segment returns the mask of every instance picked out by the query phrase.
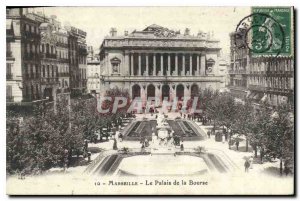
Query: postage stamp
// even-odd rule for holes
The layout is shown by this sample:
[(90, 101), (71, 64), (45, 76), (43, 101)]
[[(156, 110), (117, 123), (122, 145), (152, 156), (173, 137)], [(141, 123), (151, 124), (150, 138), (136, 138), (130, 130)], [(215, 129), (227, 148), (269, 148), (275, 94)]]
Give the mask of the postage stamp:
[(250, 15), (242, 19), (239, 23), (236, 28), (236, 43), (239, 48), (248, 48), (252, 52), (253, 56), (291, 56), (293, 53), (293, 47), (292, 42), (293, 32), (292, 28), (293, 18), (292, 13), (290, 8), (284, 7), (252, 7), (252, 11)]

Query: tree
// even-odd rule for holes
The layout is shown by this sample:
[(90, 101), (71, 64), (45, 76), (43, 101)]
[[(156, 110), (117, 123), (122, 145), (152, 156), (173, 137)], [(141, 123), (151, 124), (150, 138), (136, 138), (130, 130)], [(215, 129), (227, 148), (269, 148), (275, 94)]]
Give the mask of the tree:
[[(126, 114), (128, 109), (130, 105), (130, 98), (128, 90), (121, 89), (117, 87), (116, 87), (106, 91), (105, 96), (111, 98), (111, 100), (105, 100), (102, 104), (102, 108), (104, 109), (108, 109), (109, 112), (105, 114), (102, 115), (104, 116), (110, 116), (112, 120), (119, 118), (117, 117), (123, 116)], [(116, 112), (112, 112), (114, 111), (113, 108), (116, 97), (121, 97), (125, 98), (127, 102), (126, 106), (119, 108), (117, 108)]]
[(76, 126), (78, 128), (82, 129), (83, 133), (83, 138), (91, 141), (95, 141), (96, 137), (95, 133), (100, 129), (101, 117), (97, 112), (97, 105), (96, 98), (92, 98), (88, 99), (76, 99), (72, 100), (72, 107), (71, 105), (72, 110), (71, 119), (72, 125)]
[[(102, 123), (106, 123), (108, 128), (114, 124), (117, 127), (121, 125), (122, 121), (121, 119), (125, 116), (131, 103), (129, 102), (130, 98), (128, 90), (118, 89), (120, 88), (116, 87), (109, 90), (107, 90), (105, 95), (106, 97), (110, 97), (110, 100), (105, 100), (102, 104), (102, 109), (104, 110), (108, 109), (108, 113), (100, 114), (100, 117), (106, 120)], [(123, 107), (118, 108), (115, 110), (113, 109), (116, 98), (117, 97), (121, 97), (125, 98), (126, 102), (126, 105)]]
[(265, 148), (266, 138), (266, 134), (270, 128), (271, 122), (271, 112), (272, 112), (269, 106), (265, 104), (262, 104), (258, 110), (254, 111), (254, 115), (252, 115), (252, 120), (249, 125), (250, 133), (251, 134), (249, 137), (250, 143), (253, 148), (255, 152), (255, 157), (257, 157), (257, 151), (258, 147), (260, 147), (261, 153), (260, 152), (262, 162), (263, 153)]
[(9, 111), (6, 118), (6, 164), (7, 172), (9, 173), (13, 173), (16, 171), (21, 171), (25, 166), (26, 162), (22, 156), (23, 156), (25, 152), (25, 148), (24, 139), (23, 141), (24, 136), (20, 134), (20, 118), (14, 114), (11, 114)]
[(7, 168), (8, 172), (12, 173), (16, 171), (39, 172), (43, 171), (55, 166), (62, 166), (64, 156), (64, 152), (66, 149), (70, 151), (70, 158), (73, 148), (81, 147), (83, 143), (82, 132), (81, 128), (77, 126), (70, 126), (70, 113), (66, 104), (66, 100), (59, 98), (56, 105), (55, 111), (52, 104), (47, 104), (43, 102), (34, 106), (35, 108), (31, 116), (26, 116), (21, 122), (19, 116), (8, 115), (7, 124)]
[(249, 101), (247, 99), (245, 103), (236, 103), (236, 112), (237, 110), (236, 117), (236, 121), (234, 122), (233, 129), (240, 135), (244, 135), (246, 138), (246, 152), (248, 152), (249, 140), (249, 138), (251, 134), (253, 125), (254, 113), (254, 109), (252, 104), (253, 103)]
[(293, 163), (294, 159), (294, 120), (293, 111), (289, 104), (285, 104), (277, 107), (271, 116), (271, 121), (268, 132), (266, 132), (266, 140), (265, 144), (266, 148), (271, 155), (275, 158), (276, 157), (280, 159), (280, 175), (283, 171), (283, 160), (286, 166), (289, 163)]
[[(223, 93), (216, 95), (207, 105), (206, 114), (213, 119), (214, 119), (214, 125), (216, 124), (222, 126), (226, 126), (227, 130), (233, 131), (232, 130), (232, 126), (236, 120), (237, 109), (238, 109), (235, 104), (234, 97), (232, 96), (228, 93)], [(229, 147), (230, 149), (231, 138), (232, 132), (229, 132)]]

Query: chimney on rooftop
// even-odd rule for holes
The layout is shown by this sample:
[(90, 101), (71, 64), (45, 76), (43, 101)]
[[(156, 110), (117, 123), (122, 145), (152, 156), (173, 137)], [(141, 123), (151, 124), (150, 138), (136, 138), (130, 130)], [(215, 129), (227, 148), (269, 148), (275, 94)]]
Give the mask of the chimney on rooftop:
[(190, 29), (188, 28), (186, 28), (184, 34), (185, 36), (190, 35)]
[(117, 31), (116, 28), (111, 28), (110, 33), (111, 36), (113, 37), (117, 35)]

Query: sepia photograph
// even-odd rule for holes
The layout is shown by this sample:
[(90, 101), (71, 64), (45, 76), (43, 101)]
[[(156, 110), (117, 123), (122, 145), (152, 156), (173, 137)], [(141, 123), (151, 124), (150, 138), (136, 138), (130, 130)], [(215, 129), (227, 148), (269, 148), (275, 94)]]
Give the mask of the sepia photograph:
[(295, 196), (295, 84), (295, 65), (294, 6), (206, 7), (202, 6), (176, 7), (143, 6), (137, 7), (71, 6), (43, 7), (39, 6), (23, 7), (6, 6), (6, 195), (267, 195), (271, 196), (282, 195)]

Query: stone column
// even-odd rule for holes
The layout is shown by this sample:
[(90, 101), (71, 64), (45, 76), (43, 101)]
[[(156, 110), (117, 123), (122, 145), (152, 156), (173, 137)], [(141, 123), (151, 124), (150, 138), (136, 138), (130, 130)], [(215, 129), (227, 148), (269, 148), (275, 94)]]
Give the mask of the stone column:
[(149, 65), (148, 54), (146, 54), (146, 73), (147, 71), (146, 75), (149, 76)]
[(183, 76), (185, 76), (185, 56), (183, 53), (182, 60), (182, 66)]
[(200, 74), (199, 69), (200, 71), (199, 66), (199, 55), (197, 55), (197, 71), (196, 75), (199, 75)]
[(127, 70), (124, 70), (126, 71), (122, 73), (125, 73), (125, 75), (129, 75), (130, 69), (129, 60), (129, 56), (128, 52), (125, 52), (125, 64), (123, 65), (126, 65), (122, 68)]
[(144, 89), (144, 85), (140, 85), (141, 89), (140, 87), (141, 92), (140, 90), (141, 95), (141, 99), (143, 104), (145, 103), (146, 99), (146, 89)]
[[(188, 84), (184, 84), (184, 97), (190, 97), (190, 89), (192, 87)], [(189, 85), (189, 87), (187, 86)]]
[(161, 72), (161, 74), (162, 76), (164, 71), (163, 60), (163, 54), (161, 54), (161, 70), (160, 68)]
[(168, 54), (168, 68), (167, 75), (170, 76), (171, 72), (171, 65), (170, 58), (170, 54)]
[(131, 64), (130, 62), (131, 68), (131, 74), (129, 75), (133, 76), (134, 74), (134, 62), (133, 64), (134, 59), (134, 55), (133, 52), (130, 56), (131, 60)]
[(193, 74), (192, 69), (192, 54), (190, 54), (190, 62), (189, 75), (191, 76)]
[(205, 59), (206, 59), (204, 54), (202, 55), (201, 56), (201, 60), (200, 71), (200, 75), (203, 75), (201, 76), (205, 75), (206, 62)]
[(176, 52), (175, 57), (175, 75), (178, 75), (178, 56)]
[(153, 75), (156, 76), (156, 56), (154, 52), (153, 57)]
[[(110, 75), (110, 67), (109, 69), (110, 64), (109, 66), (108, 52), (105, 53), (105, 57), (106, 63), (105, 61), (106, 65), (106, 71), (107, 75)], [(48, 76), (49, 76), (49, 75), (48, 74)]]
[(156, 84), (155, 85), (155, 95), (160, 101), (161, 99), (161, 94), (162, 96), (161, 91), (161, 87), (162, 87), (160, 83)]
[(138, 75), (141, 76), (141, 55), (139, 52), (138, 57)]

